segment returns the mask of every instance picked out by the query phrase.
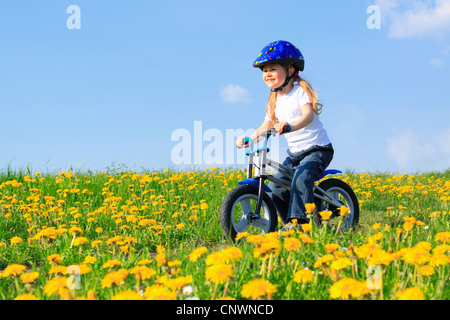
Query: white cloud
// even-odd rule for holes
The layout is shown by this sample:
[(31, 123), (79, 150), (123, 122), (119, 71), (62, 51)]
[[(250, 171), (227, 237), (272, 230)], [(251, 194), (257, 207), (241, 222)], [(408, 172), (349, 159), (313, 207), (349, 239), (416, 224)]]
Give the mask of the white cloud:
[(439, 58), (432, 58), (431, 60), (431, 64), (435, 67), (441, 67), (443, 63), (443, 60)]
[(402, 132), (395, 136), (387, 139), (386, 144), (386, 153), (389, 158), (395, 161), (401, 171), (406, 172), (414, 172), (436, 170), (447, 170), (450, 166), (450, 147), (448, 143), (450, 140), (450, 128), (429, 139), (410, 130)]
[(220, 90), (220, 94), (223, 100), (227, 102), (234, 103), (247, 103), (251, 101), (249, 92), (247, 89), (240, 86), (238, 85), (230, 84)]
[(440, 38), (450, 33), (450, 0), (376, 0), (376, 4), (380, 7), (384, 25), (385, 21), (389, 26), (389, 37), (394, 38), (408, 38), (429, 35)]
[(442, 54), (445, 55), (449, 53), (450, 51), (450, 45), (446, 45), (446, 47), (442, 50)]

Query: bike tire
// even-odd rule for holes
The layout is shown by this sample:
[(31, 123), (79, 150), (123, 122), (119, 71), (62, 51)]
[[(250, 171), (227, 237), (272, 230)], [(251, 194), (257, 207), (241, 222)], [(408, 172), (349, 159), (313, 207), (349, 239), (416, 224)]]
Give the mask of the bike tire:
[[(224, 234), (228, 239), (234, 242), (238, 233), (247, 231), (250, 227), (261, 229), (263, 234), (275, 231), (278, 224), (276, 208), (272, 200), (265, 192), (263, 198), (263, 203), (261, 207), (261, 218), (251, 223), (244, 217), (245, 213), (244, 211), (248, 212), (250, 208), (255, 209), (258, 197), (258, 188), (250, 185), (241, 185), (231, 190), (225, 197), (222, 202), (220, 213), (221, 226)], [(240, 205), (242, 214), (236, 222), (235, 210), (239, 210)]]
[[(323, 181), (318, 185), (323, 190), (331, 195), (344, 205), (348, 207), (350, 211), (344, 225), (340, 226), (339, 229), (342, 230), (355, 227), (358, 223), (360, 214), (359, 203), (355, 193), (349, 185), (340, 179), (331, 178)], [(333, 212), (333, 213), (329, 221), (331, 221), (335, 218), (340, 216), (338, 208), (320, 199), (315, 198), (315, 202), (316, 208), (314, 214), (314, 222), (319, 226), (321, 226), (323, 222), (319, 212), (322, 211), (329, 210)], [(332, 229), (333, 224), (328, 224)], [(317, 191), (318, 194), (321, 194)]]

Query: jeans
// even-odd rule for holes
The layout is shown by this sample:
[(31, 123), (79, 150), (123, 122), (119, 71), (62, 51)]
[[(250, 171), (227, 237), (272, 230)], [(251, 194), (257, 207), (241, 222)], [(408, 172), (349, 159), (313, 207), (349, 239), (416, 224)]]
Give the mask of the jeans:
[(291, 183), (289, 178), (278, 172), (273, 176), (279, 179), (290, 182), (291, 188), (290, 192), (272, 182), (269, 183), (272, 192), (268, 193), (272, 199), (276, 207), (279, 216), (284, 225), (293, 219), (298, 219), (298, 223), (308, 223), (309, 221), (306, 215), (305, 203), (314, 203), (314, 195), (313, 191), (314, 183), (323, 173), (332, 160), (334, 151), (331, 143), (325, 146), (314, 146), (304, 151), (293, 153), (288, 149), (288, 156), (281, 165), (293, 172), (293, 177)]

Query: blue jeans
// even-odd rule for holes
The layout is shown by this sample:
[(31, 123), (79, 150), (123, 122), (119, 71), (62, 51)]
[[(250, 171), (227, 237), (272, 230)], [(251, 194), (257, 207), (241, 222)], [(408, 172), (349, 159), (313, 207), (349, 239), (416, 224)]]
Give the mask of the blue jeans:
[(314, 146), (301, 152), (293, 153), (288, 150), (288, 156), (281, 165), (289, 169), (294, 173), (292, 181), (284, 175), (278, 172), (273, 176), (279, 179), (290, 182), (291, 188), (290, 192), (272, 182), (268, 183), (272, 191), (269, 194), (275, 205), (279, 216), (284, 225), (293, 219), (298, 219), (298, 223), (308, 223), (309, 221), (306, 215), (305, 203), (314, 203), (314, 198), (313, 189), (314, 183), (323, 173), (332, 160), (334, 151), (331, 143), (325, 146)]

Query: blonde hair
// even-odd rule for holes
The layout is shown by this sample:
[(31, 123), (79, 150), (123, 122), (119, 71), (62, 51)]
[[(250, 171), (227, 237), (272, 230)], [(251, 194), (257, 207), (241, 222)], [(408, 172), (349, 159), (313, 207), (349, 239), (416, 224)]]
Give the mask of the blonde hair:
[[(310, 100), (313, 107), (314, 112), (318, 115), (322, 112), (323, 105), (318, 102), (318, 96), (316, 92), (312, 88), (310, 84), (299, 76), (298, 76), (293, 79), (294, 82), (298, 82), (300, 86), (307, 94)], [(277, 120), (275, 113), (276, 105), (278, 92), (272, 91), (270, 94), (268, 102), (266, 109), (266, 114), (268, 114), (272, 122), (276, 124)]]

